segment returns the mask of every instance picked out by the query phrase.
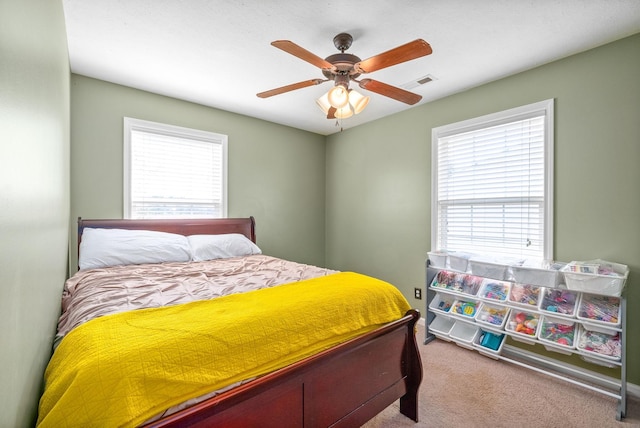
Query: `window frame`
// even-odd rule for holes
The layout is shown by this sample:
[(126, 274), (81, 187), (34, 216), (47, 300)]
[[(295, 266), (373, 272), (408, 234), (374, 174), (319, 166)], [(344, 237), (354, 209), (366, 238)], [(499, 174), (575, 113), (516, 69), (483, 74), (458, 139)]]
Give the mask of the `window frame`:
[(543, 235), (542, 260), (553, 260), (554, 218), (553, 219), (554, 205), (554, 98), (486, 115), (445, 125), (432, 128), (431, 193), (431, 247), (432, 251), (444, 249), (437, 248), (439, 240), (438, 203), (438, 174), (439, 170), (438, 157), (439, 139), (445, 137), (518, 121), (543, 115), (545, 124), (544, 135), (544, 208)]
[(221, 218), (226, 218), (228, 215), (228, 192), (227, 186), (228, 164), (227, 155), (228, 135), (201, 130), (128, 117), (124, 117), (123, 140), (123, 218), (128, 219), (132, 218), (131, 181), (131, 139), (132, 131), (145, 132), (157, 134), (165, 136), (174, 136), (178, 138), (207, 142), (220, 145), (222, 150), (221, 178), (222, 184), (222, 189)]

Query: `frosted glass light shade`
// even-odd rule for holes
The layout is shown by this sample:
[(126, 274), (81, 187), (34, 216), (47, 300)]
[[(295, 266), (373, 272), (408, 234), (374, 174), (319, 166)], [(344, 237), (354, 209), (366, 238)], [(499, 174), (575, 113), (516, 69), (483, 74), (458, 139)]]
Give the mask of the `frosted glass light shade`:
[(347, 88), (341, 85), (335, 85), (328, 93), (328, 100), (331, 106), (336, 107), (334, 108), (339, 109), (347, 105), (349, 100)]
[(351, 89), (349, 92), (349, 103), (353, 108), (355, 114), (362, 112), (367, 105), (370, 99), (370, 96), (364, 96), (356, 91)]
[(317, 98), (316, 103), (321, 110), (323, 111), (325, 115), (328, 114), (330, 107), (331, 109), (331, 104), (329, 103), (328, 94), (326, 93), (318, 99)]
[(353, 112), (348, 104), (347, 105), (341, 108), (336, 109), (336, 111), (334, 115), (337, 119), (345, 119), (351, 117), (353, 114)]

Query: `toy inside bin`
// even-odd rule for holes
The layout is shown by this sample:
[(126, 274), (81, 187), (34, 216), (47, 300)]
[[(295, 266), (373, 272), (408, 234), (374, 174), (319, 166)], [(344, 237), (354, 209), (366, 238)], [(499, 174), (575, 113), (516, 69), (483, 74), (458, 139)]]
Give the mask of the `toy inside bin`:
[(468, 274), (445, 270), (441, 270), (434, 278), (431, 284), (431, 288), (442, 288), (453, 292), (465, 294), (472, 296), (476, 295), (484, 279), (479, 277)]
[(621, 359), (622, 345), (619, 332), (613, 331), (607, 332), (590, 329), (581, 324), (578, 327), (578, 337), (576, 343), (576, 348), (588, 354), (613, 361), (618, 361)]
[(476, 338), (473, 345), (475, 349), (482, 354), (491, 358), (498, 359), (498, 357), (501, 353), (505, 342), (505, 334), (487, 331), (480, 329), (479, 333)]
[(508, 298), (508, 302), (521, 306), (533, 309), (537, 308), (538, 306), (540, 296), (544, 288), (535, 285), (515, 283), (511, 287)]
[(542, 318), (538, 334), (538, 339), (542, 342), (566, 349), (575, 349), (576, 323), (567, 319), (557, 318), (545, 315)]
[(509, 308), (507, 307), (496, 305), (492, 305), (488, 303), (483, 303), (480, 308), (479, 308), (475, 317), (476, 322), (488, 325), (497, 329), (503, 329), (509, 313)]
[(459, 299), (453, 302), (450, 312), (451, 314), (459, 316), (466, 318), (473, 319), (476, 314), (479, 304), (478, 302), (469, 300)]
[(603, 326), (618, 327), (621, 323), (621, 306), (619, 297), (598, 295), (582, 293), (578, 305), (577, 318), (590, 323)]
[(510, 282), (501, 281), (489, 279), (483, 279), (481, 288), (478, 293), (478, 297), (489, 300), (500, 302), (505, 302), (509, 294), (511, 286)]
[[(521, 338), (535, 339), (537, 335), (540, 321), (540, 314), (513, 309), (505, 326), (506, 330), (514, 333), (514, 338), (520, 337)], [(526, 340), (527, 343), (536, 343), (532, 340)]]
[(576, 313), (576, 309), (578, 301), (578, 293), (569, 290), (545, 288), (540, 299), (539, 308), (540, 311), (551, 314), (555, 316), (568, 317), (574, 317)]
[(439, 294), (437, 294), (432, 300), (428, 308), (435, 312), (438, 312), (446, 314), (450, 312), (452, 306), (455, 300), (454, 296)]

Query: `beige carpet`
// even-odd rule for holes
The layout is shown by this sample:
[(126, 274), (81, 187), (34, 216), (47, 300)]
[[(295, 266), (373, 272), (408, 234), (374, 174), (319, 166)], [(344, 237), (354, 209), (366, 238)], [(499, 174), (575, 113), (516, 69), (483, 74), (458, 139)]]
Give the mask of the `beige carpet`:
[(398, 401), (390, 406), (366, 424), (367, 428), (419, 427), (462, 427), (549, 428), (553, 427), (564, 428), (576, 427), (596, 428), (619, 427), (640, 427), (640, 400), (628, 397), (626, 417), (621, 421), (616, 421), (617, 399), (502, 361), (497, 361), (449, 342), (437, 340), (423, 346), (424, 328), (420, 327), (417, 336), (423, 364), (424, 375), (420, 390), (419, 422), (416, 423), (400, 414)]

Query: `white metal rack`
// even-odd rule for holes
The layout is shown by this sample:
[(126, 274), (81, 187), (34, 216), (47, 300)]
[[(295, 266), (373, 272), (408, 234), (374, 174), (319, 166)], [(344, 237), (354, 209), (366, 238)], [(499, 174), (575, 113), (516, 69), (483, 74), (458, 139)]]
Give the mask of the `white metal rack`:
[[(621, 344), (621, 358), (617, 360), (598, 356), (578, 349), (562, 350), (565, 354), (570, 353), (583, 357), (588, 363), (620, 368), (620, 377), (610, 377), (585, 368), (558, 360), (550, 356), (544, 355), (507, 344), (501, 347), (500, 352), (479, 352), (492, 358), (510, 363), (558, 379), (574, 384), (616, 399), (618, 403), (616, 415), (616, 419), (620, 420), (625, 417), (627, 401), (626, 368), (626, 299), (624, 291), (620, 299), (620, 326), (607, 326), (607, 330), (620, 332)], [(438, 317), (448, 317), (431, 309), (430, 306), (434, 299), (449, 295), (455, 298), (462, 298), (472, 301), (481, 302), (481, 298), (463, 294), (443, 289), (430, 287), (434, 278), (442, 268), (430, 267), (427, 262), (426, 289), (427, 287), (425, 345), (437, 337), (456, 342), (459, 346), (479, 350), (456, 338), (431, 331), (431, 323)], [(510, 331), (498, 327), (494, 328), (486, 324), (478, 325), (474, 319), (450, 314), (449, 318), (454, 319), (456, 323), (463, 323), (477, 327), (483, 330), (510, 336), (516, 340), (523, 339)], [(522, 307), (505, 302), (499, 302), (491, 301), (492, 305), (503, 306), (522, 311)], [(541, 344), (549, 350), (555, 349), (547, 343), (533, 338), (524, 342)], [(588, 320), (572, 319), (577, 324), (589, 324)], [(534, 309), (527, 309), (528, 312), (540, 312)]]

